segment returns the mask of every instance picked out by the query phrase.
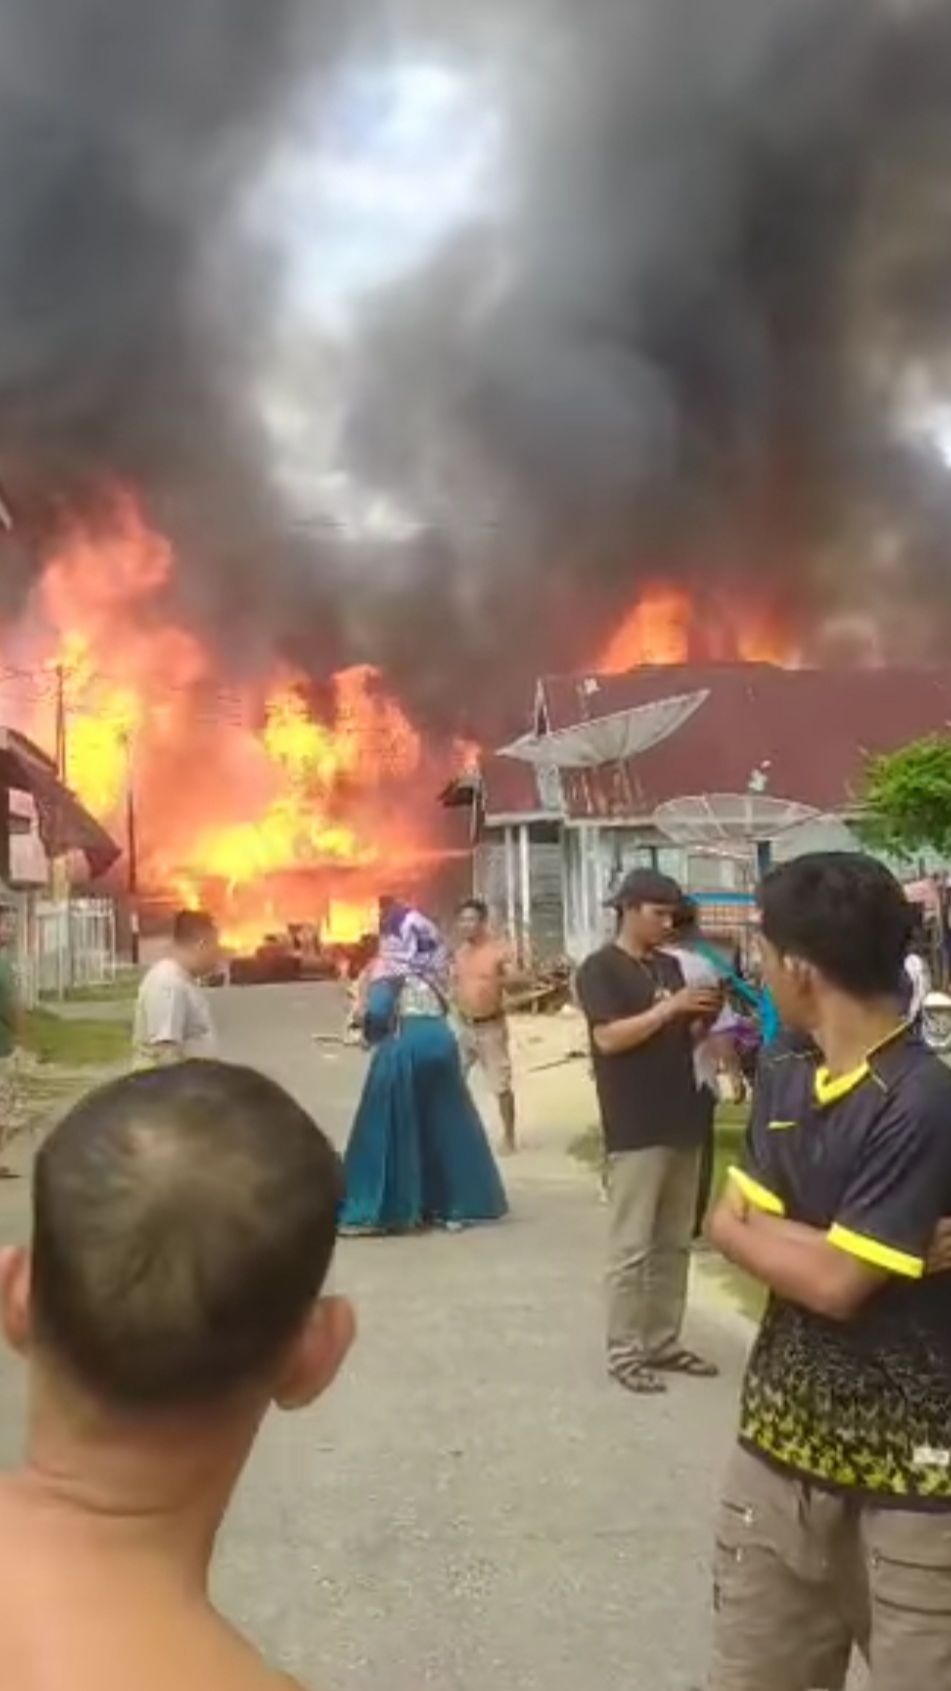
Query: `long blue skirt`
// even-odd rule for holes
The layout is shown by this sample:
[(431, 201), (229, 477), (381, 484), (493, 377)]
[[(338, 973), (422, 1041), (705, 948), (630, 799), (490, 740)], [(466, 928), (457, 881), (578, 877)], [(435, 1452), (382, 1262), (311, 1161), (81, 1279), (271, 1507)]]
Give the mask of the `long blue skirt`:
[(400, 1232), (422, 1227), (495, 1221), (507, 1212), (506, 1196), (484, 1129), (463, 1077), (455, 1037), (444, 1017), (409, 1017), (375, 1049), (345, 1155), (346, 1195), (340, 1218), (344, 1228), (380, 1232)]

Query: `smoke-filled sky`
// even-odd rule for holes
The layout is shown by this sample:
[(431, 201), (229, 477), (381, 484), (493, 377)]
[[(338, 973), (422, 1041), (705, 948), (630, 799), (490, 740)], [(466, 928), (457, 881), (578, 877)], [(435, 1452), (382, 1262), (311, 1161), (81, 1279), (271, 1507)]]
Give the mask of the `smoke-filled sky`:
[(178, 599), (238, 667), (276, 648), (319, 672), (347, 660), (382, 662), (406, 697), (435, 724), (475, 728), (539, 669), (589, 660), (642, 580), (662, 575), (768, 593), (806, 627), (859, 612), (885, 628), (895, 656), (930, 655), (951, 631), (948, 548), (951, 531), (951, 175), (951, 5), (948, 0), (511, 0), (464, 6), (428, 0), (179, 0), (0, 0), (0, 147), (6, 165), (0, 233), (0, 479), (18, 516), (19, 540), (3, 560), (7, 611), (14, 609), (55, 512), (118, 478), (132, 481), (179, 550)]

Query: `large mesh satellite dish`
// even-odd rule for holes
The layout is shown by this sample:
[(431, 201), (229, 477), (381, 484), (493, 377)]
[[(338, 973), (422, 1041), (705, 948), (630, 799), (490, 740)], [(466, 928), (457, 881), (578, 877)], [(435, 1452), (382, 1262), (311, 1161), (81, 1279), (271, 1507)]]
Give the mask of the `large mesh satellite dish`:
[(678, 845), (740, 847), (775, 841), (789, 830), (820, 819), (821, 812), (797, 801), (778, 798), (759, 792), (751, 791), (737, 794), (714, 794), (680, 798), (661, 804), (654, 813), (653, 822), (658, 829)]
[(708, 690), (704, 690), (657, 701), (575, 724), (548, 734), (527, 734), (500, 750), (498, 754), (537, 766), (567, 770), (591, 768), (622, 762), (645, 752), (680, 728), (708, 698)]

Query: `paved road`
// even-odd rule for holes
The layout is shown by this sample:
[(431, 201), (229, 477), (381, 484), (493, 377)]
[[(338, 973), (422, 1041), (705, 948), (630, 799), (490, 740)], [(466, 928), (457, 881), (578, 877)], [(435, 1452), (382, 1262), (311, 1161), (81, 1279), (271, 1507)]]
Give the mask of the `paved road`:
[[(727, 1312), (706, 1301), (694, 1317), (693, 1334), (725, 1367), (719, 1383), (677, 1382), (666, 1400), (637, 1402), (603, 1380), (598, 1282), (604, 1217), (592, 1184), (563, 1153), (572, 1124), (567, 1079), (535, 1097), (526, 1153), (510, 1168), (511, 1219), (501, 1227), (451, 1237), (347, 1242), (341, 1252), (337, 1281), (359, 1304), (362, 1337), (345, 1380), (313, 1412), (269, 1421), (223, 1536), (216, 1580), (220, 1601), (287, 1668), (326, 1691), (489, 1691), (683, 1691), (702, 1682), (708, 1602), (707, 1566), (713, 1489), (730, 1437), (745, 1331)], [(363, 1069), (360, 1055), (311, 1041), (312, 1030), (339, 1025), (334, 988), (261, 988), (220, 994), (217, 1005), (226, 1054), (257, 1062), (290, 1087), (340, 1142), (344, 1138)], [(15, 1449), (20, 1390), (11, 1364), (0, 1364), (0, 1456)], [(22, 1197), (0, 1191), (0, 1229), (20, 1229)]]

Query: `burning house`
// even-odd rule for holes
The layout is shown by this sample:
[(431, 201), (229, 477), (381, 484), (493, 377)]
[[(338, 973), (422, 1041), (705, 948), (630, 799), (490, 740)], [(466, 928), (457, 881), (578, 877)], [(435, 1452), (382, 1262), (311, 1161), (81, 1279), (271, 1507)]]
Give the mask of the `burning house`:
[(24, 735), (10, 728), (0, 728), (0, 883), (13, 892), (43, 890), (49, 886), (53, 862), (74, 853), (83, 857), (86, 876), (94, 880), (104, 875), (119, 857), (119, 846), (59, 778), (53, 761)]
[[(32, 1002), (40, 990), (57, 991), (70, 985), (105, 979), (114, 963), (116, 946), (115, 910), (111, 899), (89, 896), (90, 884), (106, 874), (119, 857), (119, 846), (59, 778), (53, 761), (25, 736), (10, 728), (0, 728), (0, 889), (17, 910), (17, 967), (24, 1000)], [(66, 901), (52, 897), (55, 866), (70, 864), (82, 895)]]
[[(0, 112), (10, 172), (0, 244), (0, 606), (5, 717), (40, 746), (56, 745), (59, 688), (69, 788), (110, 832), (134, 807), (142, 897), (210, 906), (239, 950), (294, 922), (352, 939), (385, 889), (433, 900), (449, 844), (429, 797), (459, 764), (457, 740), (499, 744), (521, 674), (593, 673), (600, 695), (545, 681), (538, 716), (556, 732), (615, 699), (606, 678), (651, 663), (940, 662), (951, 634), (947, 160), (951, 126), (951, 12), (932, 0), (655, 0), (398, 8), (277, 0), (266, 9), (184, 0), (133, 11), (121, 0), (26, 0), (3, 10), (0, 44), (16, 96)], [(888, 673), (828, 781), (804, 780), (780, 747), (785, 711), (811, 736), (819, 681), (749, 682), (770, 732), (747, 729), (725, 669), (693, 716), (651, 749), (584, 776), (487, 758), (480, 782), (462, 781), (479, 828), (479, 863), (508, 917), (549, 949), (575, 943), (584, 891), (572, 864), (633, 849), (675, 849), (648, 831), (663, 798), (761, 778), (768, 792), (846, 813), (862, 744), (879, 745)], [(704, 741), (739, 748), (729, 769), (707, 761)]]
[[(473, 846), (473, 886), (491, 904), (497, 919), (539, 957), (559, 952), (578, 959), (607, 932), (603, 900), (625, 871), (642, 863), (659, 867), (723, 913), (750, 895), (746, 862), (769, 841), (757, 821), (771, 801), (784, 801), (794, 824), (770, 845), (776, 858), (807, 849), (839, 848), (852, 842), (849, 827), (859, 810), (864, 760), (927, 733), (945, 731), (951, 718), (951, 669), (822, 670), (755, 664), (675, 664), (643, 667), (623, 676), (545, 677), (537, 684), (531, 731), (446, 791), (445, 803), (469, 809)], [(645, 720), (648, 730), (636, 754), (593, 758), (585, 750), (594, 726), (633, 718)], [(743, 831), (722, 823), (729, 806), (749, 813)], [(679, 837), (671, 813), (687, 820)], [(708, 826), (696, 825), (697, 810), (705, 811)], [(558, 744), (568, 751), (557, 767)], [(658, 713), (652, 727), (647, 707)]]

